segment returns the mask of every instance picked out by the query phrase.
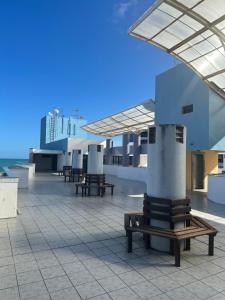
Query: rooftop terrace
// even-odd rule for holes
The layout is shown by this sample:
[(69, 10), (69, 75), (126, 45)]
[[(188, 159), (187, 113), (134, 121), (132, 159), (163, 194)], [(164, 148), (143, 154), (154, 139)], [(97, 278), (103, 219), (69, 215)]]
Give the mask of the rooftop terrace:
[(194, 212), (204, 216), (220, 231), (215, 240), (215, 257), (207, 256), (207, 247), (205, 238), (200, 238), (192, 242), (192, 248), (191, 252), (182, 253), (182, 268), (173, 267), (174, 258), (166, 254), (143, 249), (143, 237), (139, 234), (135, 235), (134, 250), (132, 254), (127, 254), (126, 240), (123, 228), (123, 216), (125, 212), (142, 211), (142, 199), (141, 195), (145, 190), (144, 184), (110, 177), (110, 181), (115, 183), (115, 196), (95, 197), (75, 197), (74, 183), (64, 183), (62, 178), (48, 174), (40, 174), (35, 176), (35, 180), (29, 190), (19, 190), (19, 208), (21, 213), (16, 219), (0, 220), (0, 300), (29, 299), (65, 299), (97, 299), (102, 300), (113, 299), (117, 300), (150, 299), (225, 299), (225, 206), (210, 203), (200, 194), (192, 195)]

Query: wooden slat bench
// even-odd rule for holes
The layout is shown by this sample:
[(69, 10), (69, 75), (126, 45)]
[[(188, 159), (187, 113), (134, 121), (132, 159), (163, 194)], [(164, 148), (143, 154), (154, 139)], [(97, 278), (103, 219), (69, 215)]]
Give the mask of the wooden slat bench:
[(64, 181), (66, 182), (68, 177), (69, 181), (70, 181), (72, 171), (72, 167), (70, 166), (64, 166), (63, 169)]
[(145, 225), (145, 218), (143, 213), (129, 213), (124, 215), (125, 221), (124, 223), (127, 237), (128, 237), (128, 252), (132, 252), (132, 232), (140, 232), (148, 236), (146, 243), (146, 247), (149, 248), (150, 246), (149, 242), (149, 238), (151, 235), (166, 238), (172, 241), (174, 246), (175, 263), (176, 267), (180, 267), (180, 259), (181, 245), (181, 241), (185, 240), (186, 242), (185, 250), (190, 250), (190, 239), (201, 236), (208, 235), (209, 239), (208, 248), (208, 255), (214, 255), (214, 238), (217, 233), (217, 230), (199, 217), (193, 216), (191, 215), (190, 224), (191, 225), (185, 228), (175, 229), (164, 229), (148, 225)]
[(89, 197), (91, 194), (91, 188), (96, 187), (97, 189), (97, 194), (102, 197), (104, 196), (106, 188), (110, 188), (111, 190), (111, 195), (113, 195), (114, 187), (114, 185), (106, 182), (105, 179), (105, 174), (86, 174), (85, 177), (85, 182), (83, 183), (78, 183), (74, 186), (76, 186), (76, 193), (77, 195), (80, 187), (82, 192), (82, 197), (88, 194)]
[(73, 168), (71, 173), (71, 177), (70, 181), (76, 182), (75, 181), (76, 178), (78, 182), (81, 182), (82, 181), (84, 177), (84, 173), (83, 169)]

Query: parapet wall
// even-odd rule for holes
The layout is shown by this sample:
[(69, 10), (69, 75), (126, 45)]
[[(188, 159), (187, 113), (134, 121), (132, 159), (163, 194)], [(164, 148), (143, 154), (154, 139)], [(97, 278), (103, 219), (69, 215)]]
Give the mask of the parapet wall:
[(113, 175), (118, 177), (121, 178), (137, 181), (147, 183), (147, 168), (145, 167), (141, 168), (137, 167), (127, 167), (111, 165), (104, 165), (104, 174)]

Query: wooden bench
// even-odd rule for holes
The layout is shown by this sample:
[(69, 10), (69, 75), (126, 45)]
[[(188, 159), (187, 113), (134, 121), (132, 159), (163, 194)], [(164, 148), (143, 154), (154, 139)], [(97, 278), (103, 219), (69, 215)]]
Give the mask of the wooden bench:
[(78, 182), (82, 181), (84, 177), (84, 173), (83, 169), (73, 168), (71, 172), (71, 176), (70, 181), (76, 182), (75, 181), (75, 179), (76, 177)]
[(106, 188), (110, 188), (111, 190), (111, 195), (113, 195), (114, 187), (114, 185), (106, 182), (105, 179), (105, 174), (86, 174), (85, 177), (85, 182), (83, 183), (77, 183), (76, 186), (76, 193), (77, 195), (80, 187), (82, 192), (82, 197), (85, 195), (91, 196), (91, 190), (92, 188), (96, 188), (97, 190), (97, 195), (101, 196), (102, 197), (104, 196)]
[(70, 181), (72, 170), (72, 166), (64, 166), (63, 169), (64, 180), (66, 183), (68, 177), (69, 180)]
[(191, 215), (190, 222), (189, 226), (184, 228), (174, 229), (164, 229), (144, 224), (146, 223), (144, 213), (129, 213), (124, 215), (124, 224), (128, 241), (128, 252), (132, 252), (132, 232), (139, 232), (143, 233), (146, 238), (147, 234), (148, 239), (145, 239), (146, 248), (150, 248), (150, 235), (166, 238), (173, 242), (175, 259), (175, 266), (180, 268), (181, 241), (185, 240), (185, 250), (190, 250), (190, 239), (201, 236), (208, 235), (209, 239), (208, 246), (208, 255), (214, 255), (214, 238), (218, 231), (213, 227), (200, 218), (195, 216)]

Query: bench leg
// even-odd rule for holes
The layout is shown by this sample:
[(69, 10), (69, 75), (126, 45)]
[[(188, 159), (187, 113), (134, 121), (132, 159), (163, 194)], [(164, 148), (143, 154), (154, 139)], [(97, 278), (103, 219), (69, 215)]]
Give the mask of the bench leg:
[(214, 236), (213, 235), (209, 235), (209, 239), (208, 250), (208, 254), (209, 256), (213, 256), (214, 254)]
[(190, 251), (191, 247), (191, 239), (186, 239), (185, 242), (185, 251)]
[(132, 251), (132, 231), (128, 230), (126, 233), (128, 240), (127, 239), (128, 243), (128, 253), (131, 253)]
[(150, 242), (151, 236), (146, 234), (144, 237), (145, 244), (145, 248), (148, 249), (150, 248)]
[(114, 187), (111, 187), (111, 195), (113, 195), (114, 189)]
[(175, 265), (176, 267), (180, 267), (180, 241), (178, 240), (174, 240), (174, 249), (175, 261)]

